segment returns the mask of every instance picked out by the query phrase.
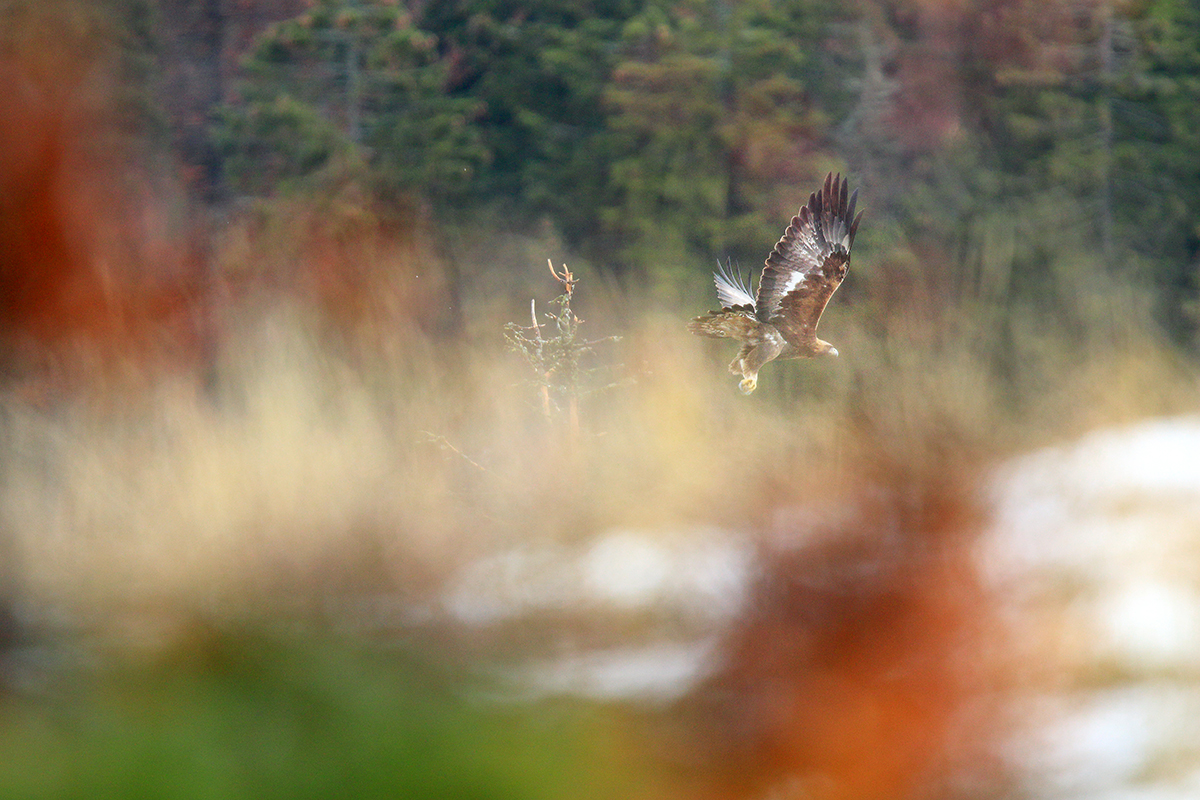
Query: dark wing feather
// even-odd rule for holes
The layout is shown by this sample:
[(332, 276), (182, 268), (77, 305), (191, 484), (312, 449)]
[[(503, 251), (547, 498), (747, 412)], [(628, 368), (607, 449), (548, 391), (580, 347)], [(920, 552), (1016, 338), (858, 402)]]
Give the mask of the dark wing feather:
[(823, 310), (843, 279), (849, 263), (851, 249), (861, 215), (853, 216), (858, 193), (848, 194), (848, 180), (830, 173), (820, 191), (811, 195), (806, 205), (801, 208), (767, 259), (759, 285), (755, 313), (761, 321), (773, 323), (792, 345), (802, 345), (812, 341)]

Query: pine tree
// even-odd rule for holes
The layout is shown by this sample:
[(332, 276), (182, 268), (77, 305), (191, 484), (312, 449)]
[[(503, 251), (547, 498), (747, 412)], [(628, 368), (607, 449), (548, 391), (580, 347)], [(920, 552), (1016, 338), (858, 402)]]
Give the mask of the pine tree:
[(624, 58), (616, 68), (606, 94), (614, 152), (611, 180), (618, 196), (604, 211), (604, 221), (624, 244), (624, 257), (635, 264), (662, 259), (663, 255), (726, 252), (758, 260), (764, 243), (778, 234), (779, 221), (795, 212), (797, 186), (810, 184), (827, 164), (813, 164), (828, 142), (829, 122), (811, 91), (820, 78), (820, 61), (813, 57), (834, 14), (817, 2), (718, 2), (650, 3), (624, 27), (622, 43)]
[(517, 3), (500, 0), (451, 0), (426, 4), (419, 19), (423, 28), (438, 33), (441, 53), (454, 64), (447, 89), (451, 95), (474, 103), (481, 110), (475, 123), (490, 159), (476, 186), (477, 199), (504, 204), (510, 222), (534, 221), (548, 215), (571, 245), (585, 247), (601, 233), (596, 211), (611, 195), (608, 184), (611, 149), (605, 135), (609, 111), (603, 104), (603, 91), (617, 57), (614, 43), (625, 20), (642, 4), (639, 0), (539, 0)]
[(437, 37), (415, 26), (401, 5), (357, 3), (353, 0), (321, 0), (309, 10), (268, 30), (246, 61), (240, 101), (222, 108), (215, 136), (225, 154), (230, 179), (245, 192), (264, 193), (308, 177), (338, 160), (367, 163), (386, 184), (419, 191), (434, 199), (454, 199), (467, 190), (487, 155), (473, 122), (479, 107), (468, 98), (454, 98), (445, 91), (451, 64), (439, 51)]

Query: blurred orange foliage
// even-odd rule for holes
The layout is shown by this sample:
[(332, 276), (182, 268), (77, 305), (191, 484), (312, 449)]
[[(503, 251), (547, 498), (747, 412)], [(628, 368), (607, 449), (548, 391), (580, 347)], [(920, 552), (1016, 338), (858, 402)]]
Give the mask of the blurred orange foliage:
[(77, 369), (83, 362), (107, 371), (120, 370), (128, 359), (144, 362), (151, 358), (194, 359), (201, 350), (203, 320), (199, 295), (203, 289), (202, 247), (196, 237), (174, 235), (145, 174), (123, 150), (101, 58), (63, 56), (53, 59), (27, 57), (0, 64), (0, 80), (10, 89), (0, 96), (0, 322), (5, 372), (70, 384), (86, 379)]
[(781, 514), (771, 543), (761, 553), (761, 571), (745, 610), (722, 646), (722, 667), (682, 703), (678, 759), (698, 781), (697, 796), (714, 798), (811, 797), (829, 800), (880, 800), (904, 797), (978, 797), (981, 787), (1002, 788), (1003, 772), (992, 754), (1001, 727), (986, 706), (997, 677), (999, 644), (991, 605), (972, 561), (972, 545), (983, 523), (966, 470), (935, 463), (888, 464), (886, 457), (843, 483), (853, 488), (820, 513), (806, 505), (793, 520)]

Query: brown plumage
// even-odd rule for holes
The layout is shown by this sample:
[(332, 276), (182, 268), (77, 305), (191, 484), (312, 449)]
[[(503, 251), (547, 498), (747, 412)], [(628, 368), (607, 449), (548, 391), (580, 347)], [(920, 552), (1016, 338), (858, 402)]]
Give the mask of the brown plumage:
[(758, 369), (772, 360), (838, 355), (836, 348), (816, 336), (816, 328), (827, 303), (844, 278), (849, 262), (852, 245), (862, 213), (854, 216), (857, 193), (848, 194), (848, 180), (829, 173), (821, 190), (810, 195), (766, 260), (756, 295), (751, 293), (749, 284), (728, 267), (719, 266), (714, 278), (722, 310), (694, 318), (687, 327), (694, 333), (705, 336), (736, 339), (743, 343), (729, 370), (744, 377), (738, 386), (745, 395), (756, 389)]

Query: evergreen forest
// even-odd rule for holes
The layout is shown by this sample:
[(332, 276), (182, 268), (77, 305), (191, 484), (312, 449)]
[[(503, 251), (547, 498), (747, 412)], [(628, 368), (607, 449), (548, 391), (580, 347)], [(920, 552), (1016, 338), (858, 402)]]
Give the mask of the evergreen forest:
[(508, 227), (550, 224), (571, 252), (613, 275), (677, 281), (718, 257), (756, 266), (786, 220), (827, 170), (853, 175), (871, 209), (876, 270), (889, 282), (915, 280), (943, 301), (966, 305), (1033, 302), (1046, 315), (1072, 314), (1079, 287), (1136, 286), (1169, 339), (1190, 350), (1195, 345), (1200, 162), (1197, 156), (1200, 10), (1190, 2), (860, 2), (809, 0), (722, 2), (467, 2), (392, 4), (322, 0), (266, 28), (240, 58), (237, 75), (211, 110), (212, 185), (201, 188), (225, 197), (305, 191), (333, 170), (353, 170), (377, 192), (403, 194), (431, 207), (447, 227), (482, 213)]

